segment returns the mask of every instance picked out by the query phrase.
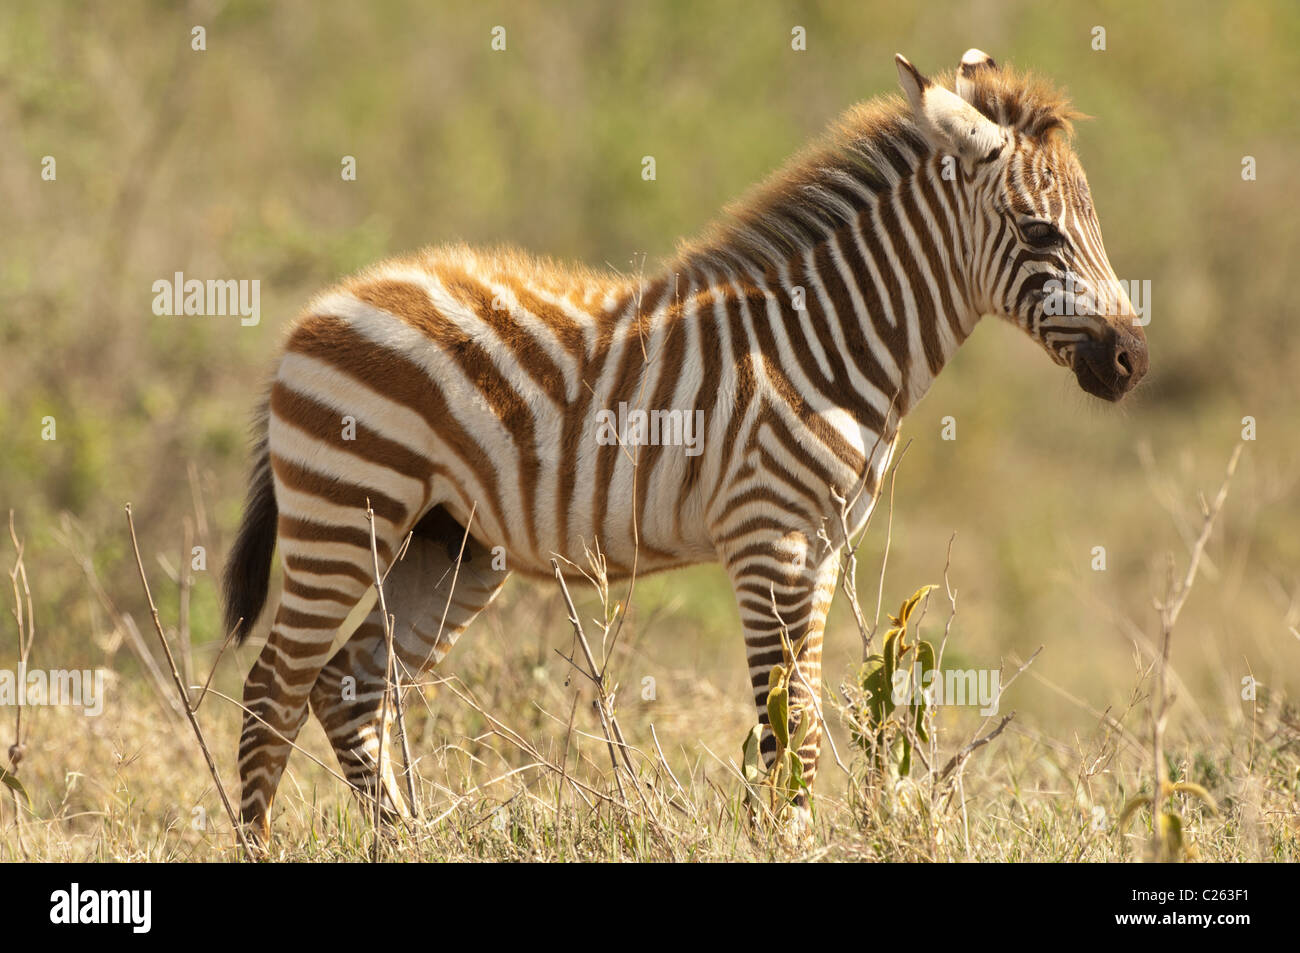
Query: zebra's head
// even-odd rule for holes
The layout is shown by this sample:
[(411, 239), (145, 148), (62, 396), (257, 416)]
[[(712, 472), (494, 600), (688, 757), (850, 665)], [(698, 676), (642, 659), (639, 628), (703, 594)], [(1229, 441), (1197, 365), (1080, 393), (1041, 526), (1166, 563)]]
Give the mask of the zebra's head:
[(968, 280), (981, 310), (1011, 319), (1041, 344), (1056, 363), (1071, 368), (1084, 392), (1115, 402), (1131, 391), (1148, 369), (1147, 342), (1129, 297), (1109, 263), (1084, 173), (1069, 143), (1070, 118), (1077, 118), (1060, 96), (1043, 83), (1001, 70), (990, 56), (973, 48), (963, 56), (955, 75), (954, 92), (920, 74), (902, 55), (897, 57), (899, 76), (921, 134), (970, 188)]

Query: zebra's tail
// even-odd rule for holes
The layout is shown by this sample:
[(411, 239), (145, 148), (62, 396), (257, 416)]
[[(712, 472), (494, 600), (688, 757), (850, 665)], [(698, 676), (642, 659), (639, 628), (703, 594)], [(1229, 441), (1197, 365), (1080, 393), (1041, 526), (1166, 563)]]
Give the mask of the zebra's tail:
[(274, 490), (266, 425), (269, 407), (264, 403), (256, 418), (255, 427), (257, 434), (247, 499), (242, 521), (235, 542), (226, 562), (223, 581), (224, 595), (224, 634), (235, 632), (236, 644), (242, 644), (260, 616), (267, 598), (270, 574), (277, 533), (278, 510)]

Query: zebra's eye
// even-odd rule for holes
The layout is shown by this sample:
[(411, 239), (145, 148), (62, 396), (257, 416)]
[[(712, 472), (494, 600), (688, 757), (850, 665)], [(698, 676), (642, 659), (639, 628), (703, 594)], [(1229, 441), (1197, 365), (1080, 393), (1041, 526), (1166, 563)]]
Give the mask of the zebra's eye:
[(1034, 221), (1022, 225), (1021, 231), (1025, 239), (1031, 246), (1041, 248), (1054, 247), (1063, 243), (1063, 235), (1056, 226), (1048, 222), (1040, 221)]

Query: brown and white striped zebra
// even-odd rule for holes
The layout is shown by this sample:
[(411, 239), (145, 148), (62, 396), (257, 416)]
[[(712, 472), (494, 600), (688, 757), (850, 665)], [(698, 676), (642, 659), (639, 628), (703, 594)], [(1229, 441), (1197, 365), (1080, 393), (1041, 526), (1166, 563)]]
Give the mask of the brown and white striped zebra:
[[(245, 637), (265, 604), (273, 550), (278, 542), (284, 568), (283, 592), (266, 645), (247, 677), (240, 755), (243, 821), (265, 841), (273, 795), (309, 707), (318, 716), (350, 781), (371, 794), (385, 720), (385, 636), (378, 606), (332, 657), (335, 632), (373, 580), (366, 502), (370, 501), (399, 662), (414, 674), (437, 664), (513, 571), (549, 575), (553, 554), (577, 561), (599, 546), (614, 578), (717, 559), (727, 570), (738, 602), (759, 722), (765, 722), (769, 670), (782, 658), (782, 626), (793, 645), (805, 636), (791, 708), (819, 711), (822, 635), (846, 538), (864, 525), (903, 419), (984, 314), (999, 314), (1021, 326), (1090, 393), (1114, 401), (1130, 390), (1148, 369), (1145, 339), (1107, 261), (1085, 177), (1069, 145), (1071, 109), (1051, 87), (970, 50), (946, 88), (897, 58), (904, 99), (892, 97), (853, 107), (818, 146), (797, 159), (656, 276), (643, 281), (564, 267), (512, 253), (440, 248), (382, 263), (317, 298), (293, 327), (269, 392), (246, 511), (226, 572), (227, 627)], [(703, 419), (698, 452), (622, 434), (624, 445), (599, 437), (607, 415), (622, 406)], [(406, 811), (385, 746), (381, 796), (390, 811)], [(817, 723), (799, 750), (809, 786), (815, 777), (822, 733)], [(406, 535), (414, 534), (404, 558), (392, 561)], [(766, 729), (761, 750), (770, 758), (775, 742)]]

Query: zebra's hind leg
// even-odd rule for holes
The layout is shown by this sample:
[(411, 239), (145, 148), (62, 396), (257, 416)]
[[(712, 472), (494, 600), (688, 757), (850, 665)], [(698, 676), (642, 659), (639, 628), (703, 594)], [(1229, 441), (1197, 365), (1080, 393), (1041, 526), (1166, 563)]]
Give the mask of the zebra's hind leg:
[(292, 527), (281, 517), (280, 541), (284, 562), (284, 589), (268, 639), (245, 681), (243, 699), (245, 711), (239, 749), (241, 788), (241, 820), (255, 841), (269, 843), (271, 805), (294, 742), (308, 715), (308, 695), (329, 655), (335, 633), (365, 591), (370, 572), (364, 567), (370, 553), (336, 540), (307, 540), (291, 538)]
[[(385, 603), (394, 620), (395, 666), (406, 682), (438, 664), (475, 616), (496, 597), (509, 574), (491, 567), (492, 553), (470, 537), (438, 507), (418, 524), (405, 554), (392, 568), (384, 583)], [(388, 657), (382, 616), (378, 602), (352, 636), (326, 664), (310, 694), (311, 707), (324, 728), (346, 777), (368, 805), (373, 805), (377, 777), (381, 778), (381, 807), (388, 817), (408, 815), (407, 802), (394, 772), (389, 727), (396, 714), (386, 687)], [(456, 564), (464, 540), (464, 558)]]

